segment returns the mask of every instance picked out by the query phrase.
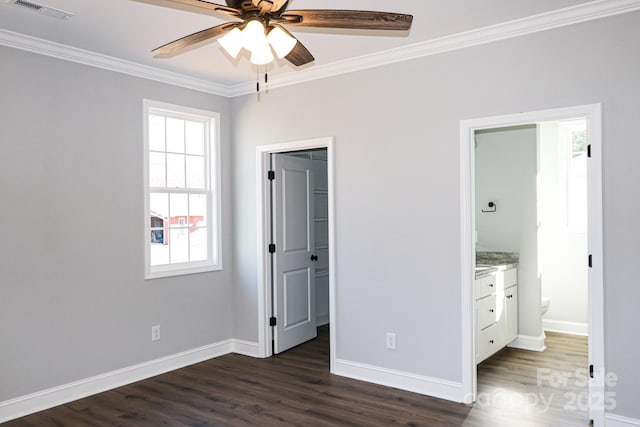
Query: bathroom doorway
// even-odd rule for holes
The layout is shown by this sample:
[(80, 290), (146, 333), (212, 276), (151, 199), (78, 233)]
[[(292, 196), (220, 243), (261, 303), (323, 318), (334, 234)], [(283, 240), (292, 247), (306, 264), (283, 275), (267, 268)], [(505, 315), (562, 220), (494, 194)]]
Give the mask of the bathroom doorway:
[[(586, 323), (560, 319), (544, 324), (548, 330), (571, 326), (577, 330), (564, 330), (559, 332), (590, 334), (588, 345), (584, 338), (569, 342), (570, 351), (579, 354), (581, 345), (587, 350), (584, 361), (568, 361), (560, 373), (543, 366), (534, 373), (533, 382), (538, 389), (530, 389), (526, 396), (544, 400), (545, 396), (536, 394), (543, 388), (554, 396), (576, 394), (576, 410), (582, 409), (586, 417), (601, 426), (604, 419), (604, 407), (589, 407), (589, 397), (602, 391), (597, 382), (603, 367), (601, 170), (600, 155), (600, 105), (592, 105), (465, 121), (461, 123), (462, 157), (463, 231), (463, 271), (463, 334), (465, 341), (463, 387), (468, 391), (468, 403), (488, 398), (485, 387), (478, 395), (478, 362), (516, 355), (524, 349), (542, 360), (546, 350), (543, 326), (543, 289), (557, 296), (569, 292), (566, 285), (554, 294), (553, 281), (546, 277), (541, 266), (550, 271), (551, 248), (558, 253), (562, 246), (558, 240), (558, 228), (549, 224), (564, 224), (563, 232), (568, 235), (579, 230), (584, 234), (584, 254), (576, 249), (579, 238), (567, 244), (575, 249), (572, 260), (578, 269), (581, 261), (585, 279), (581, 289), (572, 289), (577, 300), (582, 288)], [(480, 265), (480, 281), (476, 280), (476, 255), (508, 253), (516, 257), (508, 263), (492, 265), (499, 268), (494, 279), (486, 279), (488, 264)], [(505, 145), (515, 136), (528, 142), (519, 155), (509, 154), (516, 147)], [(553, 331), (546, 341), (557, 347), (568, 343)], [(548, 384), (552, 375), (569, 376), (573, 383)], [(486, 151), (488, 138), (493, 140), (504, 149), (491, 153)], [(586, 207), (587, 215), (582, 217), (576, 213), (579, 206)], [(570, 143), (560, 142), (562, 132), (569, 136)], [(484, 281), (487, 295), (478, 294)], [(517, 276), (508, 270), (517, 264)], [(511, 233), (497, 233), (490, 230), (511, 230)], [(570, 407), (562, 405), (555, 416)], [(490, 189), (478, 187), (491, 182)], [(550, 385), (559, 385), (557, 390), (549, 390)], [(582, 196), (577, 196), (581, 187), (585, 190)], [(583, 383), (583, 389), (571, 387)], [(491, 312), (490, 316), (483, 316), (484, 311)], [(579, 363), (573, 370), (570, 363)], [(489, 165), (479, 164), (484, 159)], [(519, 320), (514, 327), (514, 316)], [(500, 332), (510, 330), (511, 335)]]

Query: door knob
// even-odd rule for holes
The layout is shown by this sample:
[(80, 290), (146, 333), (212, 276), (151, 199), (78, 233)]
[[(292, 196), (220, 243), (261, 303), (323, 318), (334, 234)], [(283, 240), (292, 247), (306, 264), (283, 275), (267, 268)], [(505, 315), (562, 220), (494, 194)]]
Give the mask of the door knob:
[(311, 255), (310, 259), (315, 262), (318, 261), (318, 256), (316, 255)]

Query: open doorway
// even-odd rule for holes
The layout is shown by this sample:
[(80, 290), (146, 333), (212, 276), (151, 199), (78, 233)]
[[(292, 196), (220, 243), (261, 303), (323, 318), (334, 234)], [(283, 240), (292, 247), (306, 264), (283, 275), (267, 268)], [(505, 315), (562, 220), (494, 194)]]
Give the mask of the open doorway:
[[(538, 242), (543, 228), (540, 223), (541, 213), (545, 213), (547, 225), (551, 222), (549, 212), (577, 224), (581, 219), (570, 213), (583, 200), (564, 197), (567, 203), (548, 210), (551, 205), (548, 199), (541, 204), (536, 194), (543, 183), (540, 178), (540, 155), (549, 156), (551, 149), (539, 150), (534, 141), (545, 143), (537, 137), (546, 133), (546, 138), (560, 127), (568, 128), (583, 120), (586, 125), (585, 134), (589, 141), (575, 153), (569, 153), (569, 166), (571, 158), (590, 155), (585, 174), (587, 189), (585, 232), (586, 249), (584, 254), (575, 254), (576, 258), (581, 258), (588, 286), (587, 328), (589, 336), (587, 356), (582, 366), (576, 366), (573, 373), (581, 377), (585, 387), (584, 399), (578, 402), (597, 426), (604, 423), (604, 407), (587, 403), (600, 402), (604, 392), (602, 385), (604, 350), (603, 328), (602, 267), (602, 225), (600, 141), (600, 105), (586, 106), (464, 121), (461, 125), (463, 264), (463, 386), (467, 394), (464, 401), (471, 403), (486, 396), (478, 396), (478, 363), (489, 358), (508, 344), (527, 350), (541, 352), (545, 351), (545, 339), (542, 323), (543, 301)], [(520, 251), (490, 278), (490, 262), (476, 262), (476, 257), (484, 255), (483, 249), (496, 243), (490, 240), (496, 236), (485, 235), (478, 240), (476, 233), (477, 226), (509, 206), (477, 190), (476, 183), (476, 136), (509, 134), (533, 135), (533, 166), (526, 185), (532, 186), (534, 193), (525, 200), (518, 201), (518, 207), (527, 206), (524, 224), (509, 224), (513, 217), (496, 222), (495, 227), (508, 228), (512, 225), (521, 233), (529, 233), (529, 244), (518, 247)], [(490, 301), (495, 300), (487, 310), (492, 316), (482, 316), (485, 310), (478, 310), (478, 302)], [(505, 163), (508, 159), (492, 158), (493, 168), (514, 166)], [(575, 180), (554, 184), (557, 189), (577, 184)], [(550, 391), (564, 396), (563, 384), (554, 384), (559, 388)], [(548, 254), (550, 233), (539, 241), (545, 242)], [(545, 195), (549, 200), (549, 185), (548, 181)], [(548, 382), (549, 378), (541, 377), (537, 380)], [(537, 396), (533, 389), (527, 397)], [(517, 286), (522, 279), (526, 286)], [(525, 164), (517, 168), (528, 168)]]
[(259, 338), (262, 356), (267, 357), (284, 351), (315, 337), (318, 326), (323, 334), (329, 334), (331, 366), (335, 357), (334, 274), (334, 235), (333, 138), (308, 140), (257, 147), (259, 233), (258, 234), (259, 270), (258, 284), (260, 333)]
[[(587, 331), (587, 295), (588, 251), (586, 227), (587, 209), (587, 187), (586, 178), (587, 152), (586, 119), (573, 119), (535, 124), (477, 130), (475, 134), (475, 165), (476, 271), (474, 295), (477, 326), (477, 345), (476, 352), (478, 395), (482, 405), (489, 398), (495, 402), (508, 388), (511, 402), (502, 404), (504, 412), (523, 413), (528, 409), (533, 412), (530, 417), (562, 420), (573, 425), (588, 425), (587, 382), (588, 351)], [(530, 409), (518, 403), (517, 396), (528, 397)], [(551, 384), (562, 383), (562, 391), (554, 389)]]
[(317, 337), (318, 327), (329, 324), (328, 248), (327, 148), (314, 149), (270, 154), (270, 169), (268, 173), (270, 184), (269, 202), (271, 214), (271, 234), (269, 247), (271, 271), (271, 301), (272, 353), (278, 354)]

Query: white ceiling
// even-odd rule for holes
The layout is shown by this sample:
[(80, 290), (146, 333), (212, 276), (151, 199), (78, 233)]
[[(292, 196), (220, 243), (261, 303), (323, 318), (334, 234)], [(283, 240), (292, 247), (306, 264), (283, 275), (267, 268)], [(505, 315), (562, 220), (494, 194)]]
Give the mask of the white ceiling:
[[(0, 28), (14, 32), (209, 81), (228, 86), (255, 80), (257, 71), (245, 55), (234, 60), (225, 54), (217, 43), (211, 43), (170, 59), (157, 59), (152, 57), (150, 50), (163, 44), (192, 33), (224, 22), (222, 18), (125, 0), (34, 0), (39, 3), (73, 12), (75, 16), (67, 20), (60, 20), (23, 9), (0, 0)], [(316, 58), (315, 62), (302, 68), (313, 68), (319, 66), (462, 32), (589, 2), (590, 0), (408, 0), (401, 1), (365, 0), (291, 0), (289, 9), (357, 9), (407, 13), (414, 15), (413, 27), (408, 34), (393, 34), (385, 36), (365, 32), (311, 29), (296, 27), (291, 30)], [(297, 71), (288, 62), (282, 61), (270, 66), (269, 72), (273, 75)]]

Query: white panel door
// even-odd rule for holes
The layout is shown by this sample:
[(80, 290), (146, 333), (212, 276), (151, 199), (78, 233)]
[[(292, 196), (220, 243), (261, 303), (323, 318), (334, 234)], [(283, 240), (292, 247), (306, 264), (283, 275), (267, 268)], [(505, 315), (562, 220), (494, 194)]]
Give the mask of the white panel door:
[(273, 293), (276, 324), (274, 331), (274, 353), (279, 353), (316, 337), (316, 298), (314, 261), (318, 257), (313, 253), (315, 244), (314, 231), (313, 162), (308, 159), (277, 154), (273, 158), (273, 169), (275, 173), (273, 184), (273, 235), (276, 251), (273, 257), (274, 267), (274, 283)]

